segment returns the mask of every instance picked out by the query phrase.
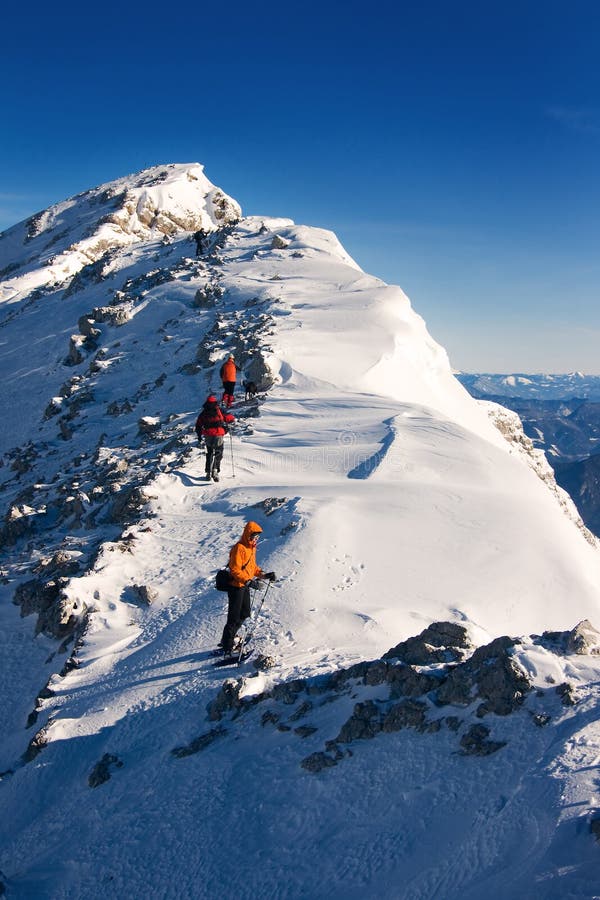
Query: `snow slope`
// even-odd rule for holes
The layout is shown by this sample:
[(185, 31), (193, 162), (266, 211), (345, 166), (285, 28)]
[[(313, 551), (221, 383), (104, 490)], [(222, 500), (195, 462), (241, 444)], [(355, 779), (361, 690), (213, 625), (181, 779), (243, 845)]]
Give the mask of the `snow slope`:
[[(599, 625), (600, 556), (546, 484), (453, 377), (447, 358), (401, 290), (363, 273), (331, 233), (280, 219), (238, 218), (240, 207), (209, 183), (198, 166), (170, 166), (124, 179), (59, 205), (0, 237), (1, 267), (9, 264), (0, 306), (3, 444), (4, 564), (1, 594), (4, 724), (0, 746), (0, 791), (7, 814), (0, 828), (0, 876), (9, 897), (295, 897), (590, 897), (597, 850), (585, 828), (596, 804), (593, 773), (600, 757), (594, 657), (554, 657), (531, 640), (531, 634), (571, 628), (584, 617)], [(266, 728), (257, 712), (212, 727), (205, 712), (227, 676), (241, 677), (247, 699), (297, 678), (312, 679), (382, 653), (437, 619), (462, 623), (476, 645), (503, 634), (527, 636), (517, 659), (540, 689), (569, 679), (579, 687), (579, 704), (571, 710), (548, 698), (553, 723), (543, 730), (528, 723), (534, 708), (507, 718), (491, 716), (505, 748), (483, 759), (457, 755), (453, 734), (394, 733), (356, 744), (345, 764), (314, 776), (301, 768), (300, 761), (336, 734), (364, 687), (312, 710), (313, 734)], [(263, 525), (258, 562), (278, 572), (257, 624), (256, 650), (274, 659), (267, 672), (218, 670), (210, 654), (224, 625), (224, 597), (212, 588), (214, 576), (249, 517)], [(245, 374), (261, 381), (260, 401), (236, 405), (238, 422), (225, 454), (221, 483), (207, 483), (192, 427), (205, 394), (219, 388), (219, 363), (231, 349)], [(59, 550), (74, 566), (61, 585), (65, 605), (87, 627), (74, 652), (46, 633), (35, 634), (35, 615), (22, 620), (11, 602), (18, 586), (54, 571), (48, 560)], [(94, 219), (93, 204), (118, 196), (136, 208), (126, 228)], [(107, 753), (113, 757), (110, 780), (93, 789), (87, 783), (92, 768)], [(172, 750), (218, 728), (206, 750), (179, 759)], [(132, 486), (144, 492), (147, 505), (118, 505)], [(41, 250), (41, 236), (60, 247), (60, 267)], [(157, 594), (148, 607), (134, 586), (149, 585)], [(92, 271), (81, 268), (91, 240), (96, 248)], [(97, 310), (123, 311), (118, 321)]]

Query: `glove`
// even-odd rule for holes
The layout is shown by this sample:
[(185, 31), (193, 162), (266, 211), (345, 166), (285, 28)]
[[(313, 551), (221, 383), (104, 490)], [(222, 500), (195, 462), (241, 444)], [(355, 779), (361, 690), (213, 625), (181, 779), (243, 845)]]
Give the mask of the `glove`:
[(277, 579), (276, 578), (275, 572), (269, 572), (267, 573), (263, 573), (263, 579), (273, 582)]
[(260, 583), (258, 579), (252, 579), (248, 584), (247, 586), (253, 590), (257, 590), (261, 587)]

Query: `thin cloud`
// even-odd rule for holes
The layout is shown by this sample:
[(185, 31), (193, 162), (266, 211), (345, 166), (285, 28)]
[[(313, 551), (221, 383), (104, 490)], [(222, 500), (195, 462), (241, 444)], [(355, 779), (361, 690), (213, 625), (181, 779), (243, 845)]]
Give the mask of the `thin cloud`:
[(596, 135), (600, 135), (600, 111), (596, 108), (581, 108), (551, 107), (547, 109), (547, 115), (568, 130), (577, 132), (583, 134)]

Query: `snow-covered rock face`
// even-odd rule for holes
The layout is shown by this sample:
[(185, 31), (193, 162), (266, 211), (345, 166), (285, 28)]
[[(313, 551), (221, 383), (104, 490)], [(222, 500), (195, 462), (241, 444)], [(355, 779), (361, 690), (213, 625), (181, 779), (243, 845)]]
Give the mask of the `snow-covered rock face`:
[[(105, 889), (123, 895), (208, 896), (278, 896), (285, 877), (289, 896), (373, 897), (395, 898), (410, 876), (409, 897), (473, 897), (489, 875), (490, 895), (501, 895), (513, 847), (526, 846), (510, 898), (545, 880), (555, 857), (544, 838), (561, 818), (571, 822), (586, 784), (577, 779), (582, 760), (595, 760), (600, 559), (512, 417), (493, 418), (455, 381), (446, 356), (400, 289), (362, 272), (330, 232), (296, 225), (287, 219), (240, 218), (239, 206), (206, 180), (200, 166), (166, 166), (87, 192), (12, 229), (0, 237), (0, 377), (0, 544), (4, 556), (0, 576), (0, 709), (0, 788), (5, 812), (0, 827), (0, 882), (17, 896), (91, 897)], [(225, 622), (224, 600), (213, 581), (247, 520), (260, 522), (258, 561), (280, 578), (255, 596), (254, 644), (265, 670), (244, 667), (225, 683), (211, 656)], [(208, 483), (192, 426), (208, 393), (221, 394), (220, 366), (231, 352), (239, 368), (234, 427), (225, 447), (220, 484)], [(573, 799), (563, 808), (552, 785), (559, 769)], [(145, 836), (132, 866), (128, 848), (142, 821)], [(259, 394), (244, 403), (241, 381), (255, 381)], [(429, 831), (444, 838), (415, 854)], [(523, 816), (526, 820), (535, 844), (520, 840)], [(479, 860), (472, 873), (456, 867), (463, 858)], [(228, 846), (235, 846), (241, 863), (228, 866)], [(457, 801), (463, 828), (449, 827)], [(595, 883), (582, 864), (572, 878)], [(563, 874), (555, 898), (570, 891)]]
[(0, 235), (0, 274), (3, 279), (0, 300), (16, 299), (23, 292), (51, 284), (60, 286), (84, 267), (95, 263), (108, 252), (123, 246), (184, 232), (209, 231), (240, 218), (241, 210), (237, 203), (213, 185), (204, 174), (202, 165), (163, 165), (98, 187), (51, 207)]

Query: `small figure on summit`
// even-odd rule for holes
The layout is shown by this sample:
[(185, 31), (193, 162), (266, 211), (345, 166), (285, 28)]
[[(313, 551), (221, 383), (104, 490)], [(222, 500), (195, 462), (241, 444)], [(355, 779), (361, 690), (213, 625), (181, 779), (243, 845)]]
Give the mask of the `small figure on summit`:
[(250, 582), (254, 579), (275, 581), (275, 572), (265, 572), (256, 564), (256, 547), (259, 536), (262, 532), (262, 527), (252, 520), (245, 525), (242, 537), (231, 549), (228, 563), (231, 585), (227, 590), (228, 598), (228, 615), (221, 642), (222, 647), (226, 655), (232, 654), (234, 639), (243, 621), (249, 617), (251, 612), (250, 589)]
[(206, 462), (205, 473), (207, 478), (213, 478), (215, 482), (219, 481), (220, 466), (223, 454), (224, 435), (228, 432), (228, 427), (234, 420), (234, 416), (229, 413), (223, 413), (220, 408), (216, 397), (209, 394), (197, 419), (195, 429), (201, 446), (203, 437), (206, 444)]
[(222, 401), (228, 409), (234, 401), (234, 392), (238, 369), (235, 363), (233, 355), (230, 354), (227, 359), (220, 368), (220, 375), (223, 385), (224, 392), (223, 394)]

